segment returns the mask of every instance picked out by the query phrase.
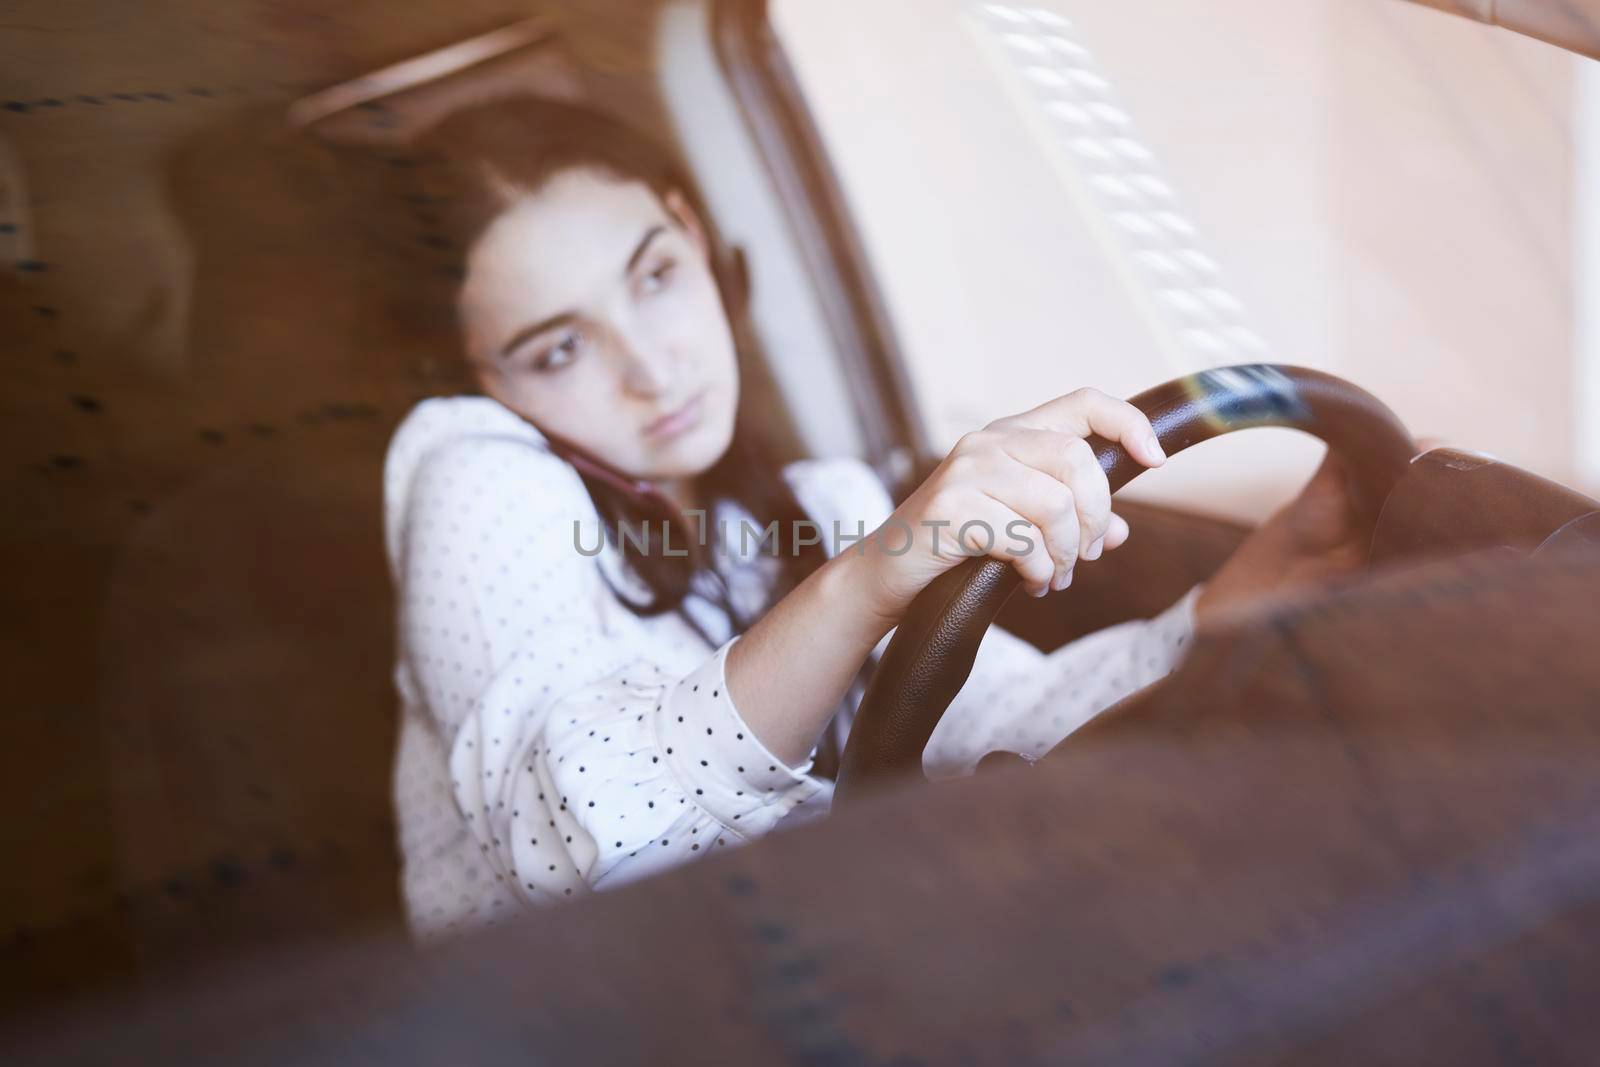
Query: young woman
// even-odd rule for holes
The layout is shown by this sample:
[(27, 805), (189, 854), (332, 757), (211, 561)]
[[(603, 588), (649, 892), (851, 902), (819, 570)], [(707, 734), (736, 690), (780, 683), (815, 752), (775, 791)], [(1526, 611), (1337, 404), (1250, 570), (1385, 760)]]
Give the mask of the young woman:
[[(484, 395), (424, 400), (395, 432), (386, 464), (386, 539), (399, 599), (397, 682), (404, 710), (395, 777), (405, 900), (414, 931), (426, 937), (634, 880), (826, 809), (832, 763), (860, 693), (859, 675), (917, 592), (969, 551), (1012, 562), (1034, 596), (1069, 585), (1075, 565), (1118, 547), (1129, 534), (1084, 437), (1092, 432), (1120, 441), (1147, 467), (1165, 461), (1147, 420), (1132, 406), (1085, 388), (970, 433), (898, 509), (868, 467), (848, 458), (776, 465), (741, 401), (742, 295), (693, 188), (664, 151), (616, 121), (570, 106), (521, 99), (476, 107), (449, 118), (421, 145), (426, 174), (457, 229), (463, 258), (457, 305), (466, 357)], [(1097, 712), (1172, 670), (1196, 620), (1271, 589), (1342, 569), (1354, 561), (1339, 473), (1328, 463), (1298, 500), (1259, 529), (1221, 572), (1156, 618), (1106, 629), (1046, 655), (998, 628), (984, 640), (969, 682), (932, 737), (923, 762), (932, 774), (963, 774), (990, 750), (1040, 755)]]

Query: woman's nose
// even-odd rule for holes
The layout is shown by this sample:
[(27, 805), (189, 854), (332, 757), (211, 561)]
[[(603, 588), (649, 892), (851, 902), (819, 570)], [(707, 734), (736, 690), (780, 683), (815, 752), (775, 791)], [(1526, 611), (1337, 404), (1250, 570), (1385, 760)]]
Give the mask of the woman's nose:
[(624, 387), (630, 393), (646, 398), (658, 396), (670, 390), (674, 374), (674, 361), (664, 348), (631, 341), (624, 341)]

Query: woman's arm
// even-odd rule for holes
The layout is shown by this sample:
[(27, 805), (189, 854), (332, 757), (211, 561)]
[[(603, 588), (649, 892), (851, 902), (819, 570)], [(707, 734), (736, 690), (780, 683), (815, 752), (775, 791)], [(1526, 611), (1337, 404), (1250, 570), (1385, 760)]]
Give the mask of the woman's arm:
[(896, 623), (891, 596), (877, 586), (880, 580), (868, 557), (851, 550), (834, 556), (768, 611), (728, 650), (727, 677), (732, 699), (751, 728), (781, 758), (794, 763), (808, 754), (865, 658)]
[(1085, 438), (1091, 432), (1122, 443), (1137, 460), (1153, 467), (1165, 461), (1146, 416), (1130, 405), (1093, 390), (1080, 390), (966, 436), (879, 530), (831, 559), (769, 611), (729, 650), (726, 671), (732, 697), (751, 728), (781, 758), (798, 761), (809, 751), (861, 663), (926, 584), (969, 555), (989, 555), (1015, 564), (1032, 595), (1067, 587), (1077, 558), (1094, 559), (1127, 538), (1127, 525), (1111, 513), (1108, 482)]
[(1358, 568), (1366, 558), (1370, 530), (1361, 530), (1348, 486), (1351, 475), (1345, 462), (1330, 451), (1297, 497), (1257, 526), (1208, 582), (1196, 605), (1197, 620), (1202, 629), (1224, 623), (1237, 613), (1259, 610), (1264, 600), (1327, 584)]

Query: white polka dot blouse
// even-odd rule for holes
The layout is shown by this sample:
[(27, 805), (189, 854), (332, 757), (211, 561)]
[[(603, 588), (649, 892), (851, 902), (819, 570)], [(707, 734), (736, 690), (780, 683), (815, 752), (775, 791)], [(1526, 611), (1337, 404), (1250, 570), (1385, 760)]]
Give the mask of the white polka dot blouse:
[[(826, 812), (833, 784), (772, 755), (747, 728), (723, 681), (732, 624), (700, 586), (684, 603), (698, 627), (674, 613), (641, 618), (613, 590), (643, 589), (613, 546), (588, 556), (575, 548), (575, 521), (590, 552), (600, 539), (601, 521), (574, 467), (550, 451), (538, 430), (491, 398), (470, 396), (424, 400), (406, 417), (391, 441), (384, 471), (386, 545), (397, 596), (397, 686), (402, 710), (394, 782), (404, 901), (413, 934), (424, 940), (509, 918), (519, 910), (621, 885)], [(983, 640), (969, 680), (931, 737), (923, 761), (930, 778), (966, 774), (992, 750), (1037, 757), (1105, 708), (1172, 671), (1192, 634), (1195, 587), (1159, 616), (1103, 629), (1047, 654), (996, 627)], [(891, 514), (891, 499), (870, 468), (853, 458), (794, 462), (784, 472), (804, 510), (823, 529), (874, 529)], [(763, 607), (775, 560), (731, 538), (723, 584), (740, 611)], [(847, 732), (859, 684), (830, 727), (841, 737)]]

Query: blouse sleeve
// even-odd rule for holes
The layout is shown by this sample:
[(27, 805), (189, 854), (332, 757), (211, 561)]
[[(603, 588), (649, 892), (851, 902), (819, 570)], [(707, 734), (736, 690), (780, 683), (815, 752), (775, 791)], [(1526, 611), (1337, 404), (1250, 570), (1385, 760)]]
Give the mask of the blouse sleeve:
[(711, 652), (685, 628), (681, 641), (643, 634), (640, 620), (616, 600), (593, 559), (576, 546), (597, 544), (599, 521), (576, 473), (558, 458), (525, 442), (485, 436), (451, 443), (434, 451), (418, 465), (404, 518), (404, 547), (398, 560), (402, 662), (448, 752), (450, 791), (495, 877), (527, 902), (548, 901), (635, 879), (701, 853), (759, 835), (822, 791), (807, 763), (792, 767), (770, 753), (746, 727), (728, 696), (723, 667), (730, 642)]
[[(924, 771), (936, 778), (969, 773), (985, 754), (1004, 750), (1036, 759), (1100, 712), (1170, 673), (1181, 661), (1194, 632), (1194, 603), (1202, 586), (1197, 584), (1157, 617), (1126, 622), (1088, 634), (1048, 654), (999, 627), (991, 627), (981, 643), (969, 678), (933, 733), (924, 752)], [(855, 533), (858, 521), (871, 531), (892, 514), (892, 500), (872, 469), (853, 458), (796, 464), (797, 491), (811, 513), (839, 517), (846, 535)], [(891, 632), (874, 652), (882, 653)]]
[(1099, 713), (1172, 672), (1182, 660), (1194, 631), (1194, 602), (1202, 587), (1198, 583), (1156, 617), (1124, 622), (1081, 637), (1047, 654), (999, 627), (992, 627), (983, 639), (969, 679), (930, 738), (924, 753), (924, 769), (934, 778), (970, 773), (982, 757), (994, 751), (1014, 752), (1036, 760)]

